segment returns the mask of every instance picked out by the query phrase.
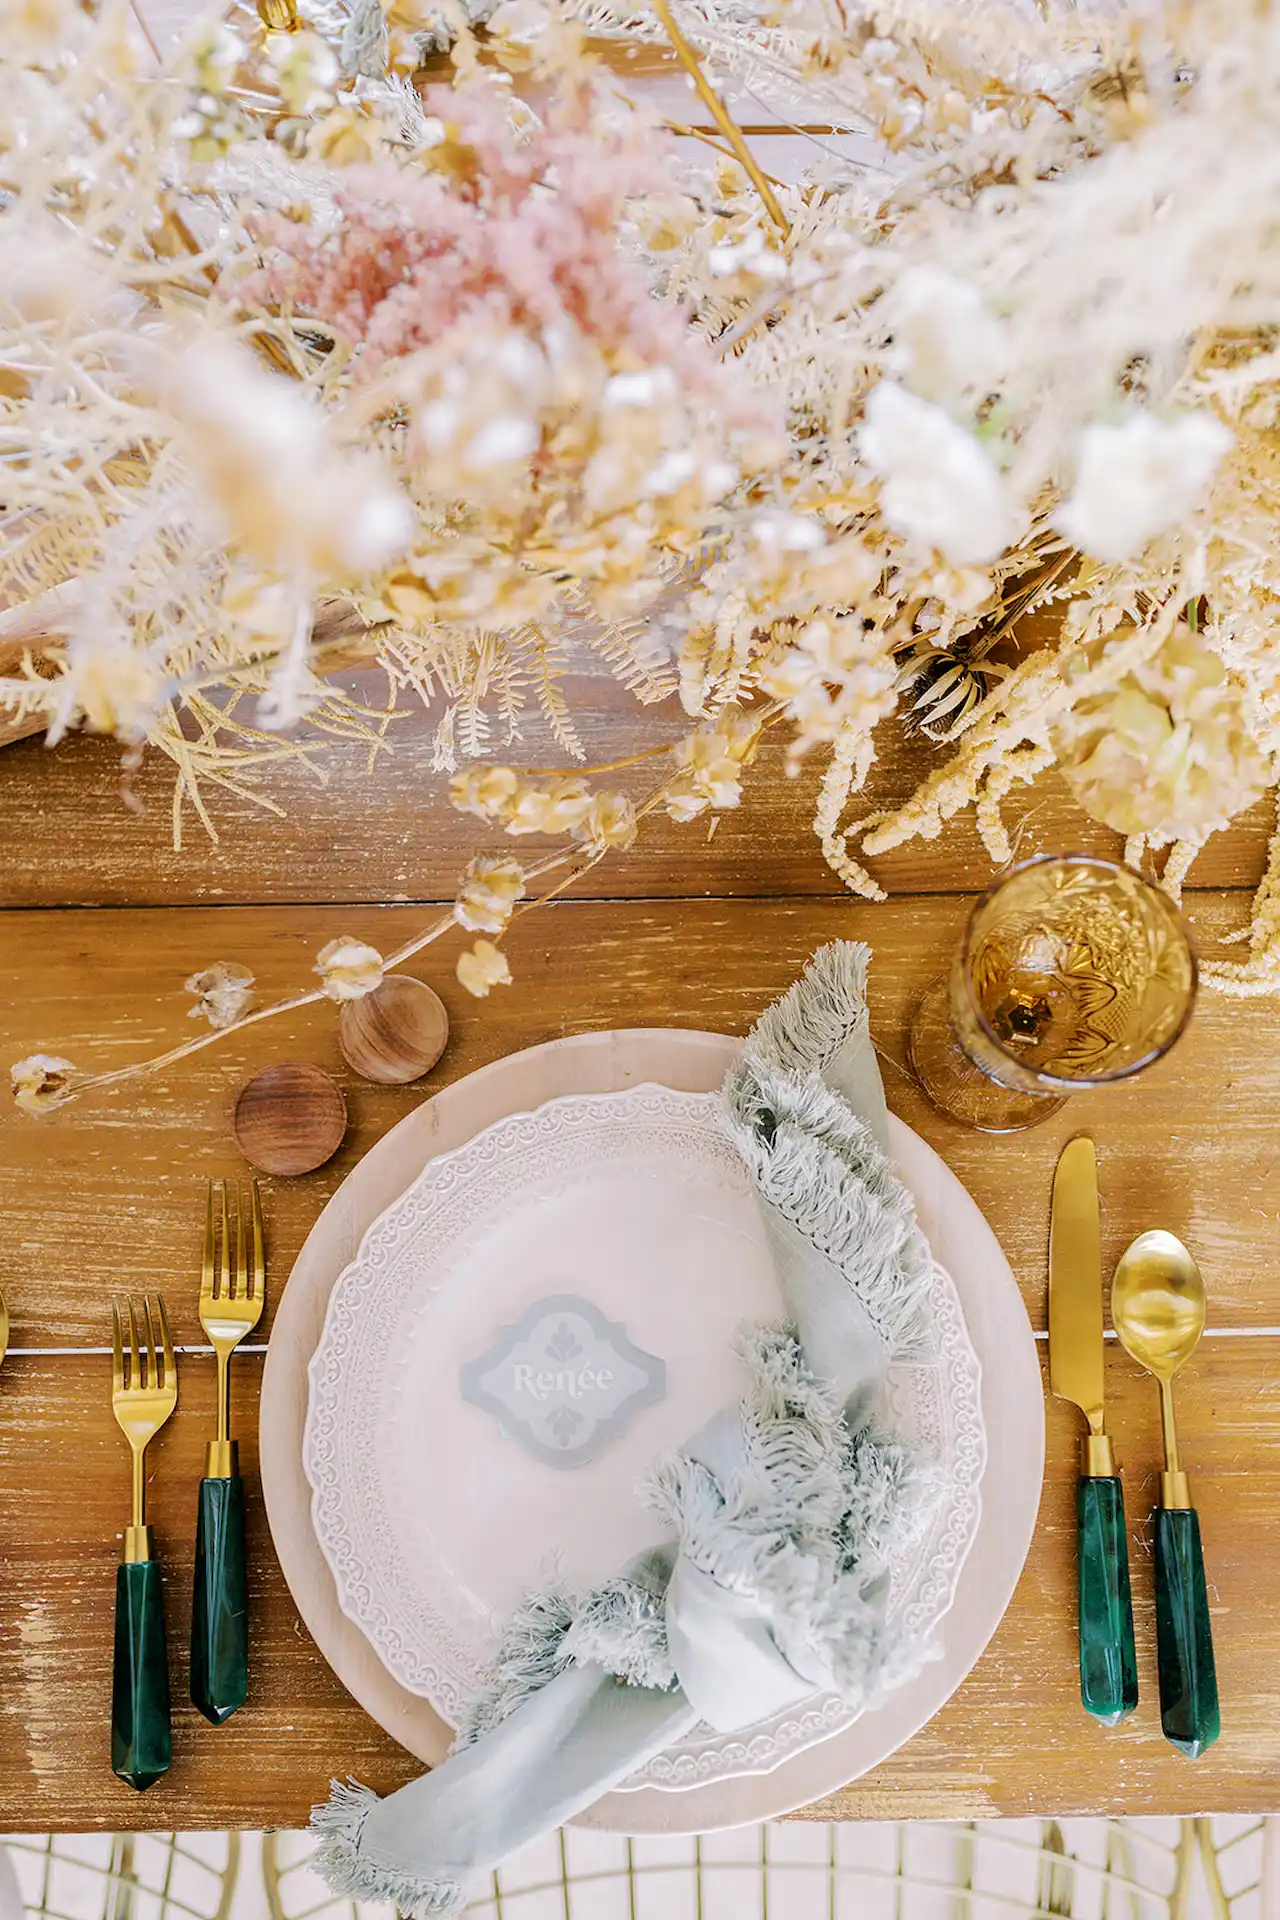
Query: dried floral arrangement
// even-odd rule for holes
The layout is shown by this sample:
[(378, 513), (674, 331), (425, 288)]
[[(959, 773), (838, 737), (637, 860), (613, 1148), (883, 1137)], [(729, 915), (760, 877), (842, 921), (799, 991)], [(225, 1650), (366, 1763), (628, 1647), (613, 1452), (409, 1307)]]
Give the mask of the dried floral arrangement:
[[(964, 10), (927, 0), (658, 0), (458, 0), (272, 0), (209, 22), (162, 60), (124, 7), (24, 0), (0, 60), (0, 402), (6, 478), (0, 537), (0, 703), (11, 730), (96, 728), (175, 762), (175, 819), (220, 784), (248, 792), (260, 764), (339, 732), (381, 746), (387, 715), (342, 696), (326, 676), (340, 663), (377, 661), (396, 701), (426, 700), (455, 804), (507, 834), (559, 837), (538, 861), (495, 855), (472, 862), (454, 909), (391, 957), (340, 939), (318, 956), (319, 987), (254, 1011), (245, 969), (217, 966), (188, 983), (211, 1030), (157, 1061), (96, 1077), (39, 1054), (12, 1070), (19, 1103), (34, 1110), (175, 1058), (232, 1027), (323, 996), (356, 997), (452, 925), (481, 935), (457, 963), (462, 984), (481, 995), (510, 977), (500, 936), (541, 879), (556, 892), (662, 808), (681, 820), (733, 806), (766, 727), (823, 761), (816, 827), (827, 861), (855, 893), (880, 896), (868, 861), (972, 807), (994, 862), (1011, 857), (1001, 803), (1057, 763), (1088, 813), (1125, 833), (1130, 859), (1157, 853), (1175, 895), (1203, 841), (1276, 781), (1280, 690), (1270, 626), (1280, 584), (1279, 17), (1247, 0), (1060, 8), (1003, 0)], [(556, 676), (569, 637), (596, 649), (640, 700), (679, 698), (688, 717), (640, 798), (600, 785), (605, 767), (538, 777), (500, 763), (535, 695), (569, 758), (586, 758)], [(696, 167), (597, 63), (601, 35), (671, 44), (724, 135)], [(817, 149), (813, 178), (789, 187), (767, 179), (716, 92), (731, 74), (786, 116), (864, 132), (876, 157), (861, 167)], [(858, 816), (879, 728), (906, 724), (937, 742), (937, 766), (897, 813)], [(1246, 995), (1280, 988), (1280, 838), (1238, 963), (1210, 963), (1209, 982)], [(422, 60), (452, 41), (451, 83), (422, 86)]]

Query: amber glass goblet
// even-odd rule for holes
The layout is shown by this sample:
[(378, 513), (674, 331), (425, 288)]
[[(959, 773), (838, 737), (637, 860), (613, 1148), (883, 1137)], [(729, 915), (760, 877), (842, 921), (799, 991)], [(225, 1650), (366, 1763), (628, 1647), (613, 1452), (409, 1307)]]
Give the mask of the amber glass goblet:
[(1125, 867), (1084, 855), (1040, 856), (1016, 867), (975, 905), (949, 974), (936, 981), (919, 1004), (909, 1038), (909, 1063), (936, 1107), (965, 1125), (991, 1132), (1013, 1132), (1051, 1116), (1071, 1093), (1132, 1076), (1166, 1053), (1183, 1031), (1191, 1014), (1198, 978), (1189, 931), (1171, 899)]

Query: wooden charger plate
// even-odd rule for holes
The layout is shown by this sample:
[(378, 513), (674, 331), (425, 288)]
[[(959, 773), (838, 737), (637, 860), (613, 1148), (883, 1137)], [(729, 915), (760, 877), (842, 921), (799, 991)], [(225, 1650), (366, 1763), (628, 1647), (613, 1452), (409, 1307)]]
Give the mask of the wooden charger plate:
[[(264, 1374), (260, 1416), (261, 1477), (274, 1544), (296, 1606), (321, 1651), (346, 1688), (385, 1730), (428, 1765), (443, 1759), (452, 1733), (424, 1698), (409, 1693), (387, 1672), (355, 1623), (343, 1614), (310, 1522), (310, 1489), (301, 1464), (310, 1360), (321, 1336), (330, 1292), (369, 1226), (408, 1186), (431, 1158), (458, 1147), (495, 1121), (568, 1094), (615, 1092), (648, 1081), (695, 1093), (718, 1088), (740, 1043), (722, 1035), (654, 1028), (582, 1035), (537, 1046), (493, 1063), (427, 1099), (368, 1152), (321, 1213), (297, 1260), (276, 1314)], [(936, 1713), (966, 1677), (1002, 1619), (1026, 1558), (1038, 1510), (1043, 1470), (1044, 1414), (1040, 1366), (1019, 1289), (991, 1230), (964, 1188), (928, 1145), (896, 1118), (891, 1120), (893, 1151), (936, 1255), (954, 1278), (983, 1370), (982, 1399), (989, 1457), (982, 1485), (983, 1517), (942, 1630), (943, 1656), (876, 1710), (764, 1775), (744, 1775), (679, 1792), (650, 1788), (607, 1795), (579, 1817), (576, 1824), (617, 1833), (698, 1833), (775, 1817), (831, 1793), (894, 1753)]]

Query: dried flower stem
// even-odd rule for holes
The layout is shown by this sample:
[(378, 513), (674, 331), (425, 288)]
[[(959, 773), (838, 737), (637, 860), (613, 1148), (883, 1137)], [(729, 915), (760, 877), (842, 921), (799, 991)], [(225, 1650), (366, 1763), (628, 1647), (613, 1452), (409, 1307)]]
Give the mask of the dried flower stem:
[[(261, 1021), (296, 1011), (329, 998), (324, 987), (317, 987), (244, 1014), (226, 1026), (204, 1033), (174, 1048), (123, 1067), (72, 1081), (59, 1098), (48, 1101), (49, 1110), (91, 1091), (96, 1091), (162, 1070)], [(452, 908), (386, 957), (383, 966), (383, 974), (392, 972), (458, 925)], [(598, 852), (585, 859), (548, 894), (518, 910), (522, 913), (559, 895), (602, 857)], [(577, 849), (552, 854), (527, 869), (527, 877), (535, 879), (572, 861)]]
[(741, 131), (716, 92), (707, 80), (698, 55), (676, 21), (667, 0), (652, 0), (653, 8), (677, 56), (692, 80), (696, 91), (724, 135), (755, 188), (775, 225), (784, 238), (789, 234), (790, 227), (772, 187), (751, 152)]
[(671, 749), (668, 743), (614, 761), (582, 766), (520, 769), (524, 778), (588, 778), (638, 765), (670, 754)]
[(228, 1027), (212, 1030), (163, 1053), (129, 1065), (72, 1082), (58, 1099), (48, 1101), (49, 1108), (62, 1105), (86, 1092), (118, 1084), (162, 1069), (194, 1054), (234, 1033), (267, 1018), (294, 1011), (327, 998), (321, 987), (243, 1015)]
[[(670, 132), (679, 137), (698, 140), (726, 158), (733, 158), (737, 157), (733, 150), (727, 147), (714, 135), (701, 128), (666, 118), (662, 123)], [(761, 170), (761, 177), (774, 187), (779, 187), (783, 184), (778, 178)]]

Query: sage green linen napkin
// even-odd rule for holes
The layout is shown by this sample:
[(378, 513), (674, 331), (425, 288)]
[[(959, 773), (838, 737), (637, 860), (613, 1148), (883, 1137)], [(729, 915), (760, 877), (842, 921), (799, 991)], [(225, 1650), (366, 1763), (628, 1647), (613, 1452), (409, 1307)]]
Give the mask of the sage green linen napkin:
[(894, 1553), (929, 1521), (940, 1493), (937, 1473), (884, 1432), (884, 1386), (889, 1363), (928, 1346), (924, 1299), (932, 1266), (909, 1195), (890, 1165), (884, 1092), (869, 1035), (865, 991), (867, 948), (839, 942), (818, 951), (801, 980), (759, 1020), (724, 1084), (722, 1121), (752, 1173), (777, 1265), (788, 1325), (752, 1328), (741, 1340), (745, 1394), (654, 1471), (641, 1494), (667, 1527), (668, 1539), (588, 1595), (533, 1594), (515, 1622), (446, 1762), (384, 1800), (358, 1784), (335, 1782), (329, 1802), (314, 1812), (319, 1868), (336, 1892), (390, 1901), (412, 1919), (460, 1911), (472, 1881), (540, 1833), (562, 1825), (701, 1722), (726, 1731), (749, 1726), (816, 1692), (834, 1692), (861, 1709), (916, 1673), (932, 1650), (887, 1620), (888, 1566)]

